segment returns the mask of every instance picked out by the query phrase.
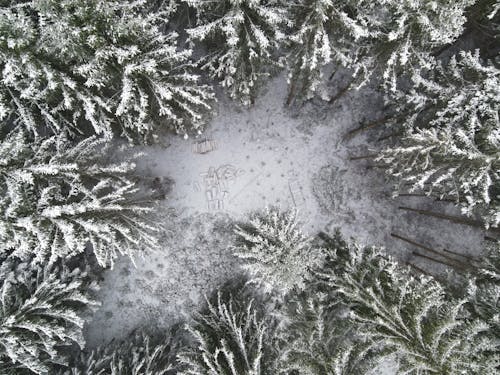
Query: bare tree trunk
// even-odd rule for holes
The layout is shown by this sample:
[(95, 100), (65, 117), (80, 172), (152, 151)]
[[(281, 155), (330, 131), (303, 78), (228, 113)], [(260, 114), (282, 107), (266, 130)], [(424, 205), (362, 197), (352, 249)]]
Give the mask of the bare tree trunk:
[(440, 260), (414, 251), (413, 250), (412, 255), (413, 255), (430, 260), (450, 267), (454, 269), (459, 269), (457, 270), (466, 271), (460, 267), (456, 265), (451, 264), (445, 261)]
[(354, 82), (355, 80), (353, 77), (350, 82), (345, 86), (333, 97), (327, 102), (330, 104), (332, 104), (345, 94), (350, 88)]
[(332, 73), (331, 74), (328, 79), (329, 81), (333, 80), (333, 79), (336, 74), (338, 70), (339, 69), (334, 69)]
[[(401, 206), (397, 208), (399, 209), (414, 212), (424, 215), (438, 218), (446, 220), (453, 222), (483, 229), (485, 229), (484, 224), (482, 222), (475, 220), (457, 216), (444, 214), (426, 210), (416, 209), (408, 207)], [(490, 231), (496, 232), (500, 232), (500, 228), (489, 228)]]
[(443, 251), (448, 252), (446, 253), (452, 254), (456, 256), (464, 258), (470, 261), (477, 262), (478, 262), (478, 259), (474, 257), (464, 254), (462, 254), (449, 250), (445, 248), (443, 248)]
[(292, 81), (290, 88), (289, 93), (287, 97), (286, 104), (286, 106), (290, 106), (291, 103), (294, 98), (295, 94), (296, 85), (295, 81)]
[(448, 198), (444, 199), (439, 199), (438, 197), (434, 197), (434, 196), (421, 193), (399, 193), (398, 192), (397, 197), (412, 197), (433, 198), (435, 201), (442, 202), (456, 203), (456, 201), (452, 199)]
[(353, 161), (357, 160), (361, 160), (374, 158), (378, 156), (377, 154), (370, 154), (366, 155), (353, 157), (350, 157), (349, 160)]
[(351, 138), (357, 134), (377, 127), (386, 123), (388, 121), (402, 116), (387, 115), (379, 119), (373, 121), (367, 124), (364, 124), (346, 133), (343, 137), (344, 141)]
[(392, 137), (399, 136), (403, 135), (405, 133), (402, 131), (398, 131), (400, 132), (395, 132), (391, 133), (388, 135), (381, 137), (376, 140), (377, 142), (381, 142)]
[(465, 269), (466, 265), (454, 258), (449, 256), (429, 247), (419, 243), (415, 241), (401, 236), (397, 234), (391, 233), (391, 236), (406, 242), (412, 245), (437, 255), (450, 261), (457, 264), (460, 267)]

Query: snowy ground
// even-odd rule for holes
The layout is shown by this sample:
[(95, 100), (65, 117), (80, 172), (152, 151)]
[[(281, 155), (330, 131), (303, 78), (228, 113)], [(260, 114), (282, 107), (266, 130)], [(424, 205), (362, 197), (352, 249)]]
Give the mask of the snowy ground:
[[(381, 171), (376, 168), (366, 168), (370, 160), (349, 161), (349, 157), (367, 154), (367, 146), (376, 147), (374, 133), (363, 134), (349, 141), (342, 141), (342, 134), (360, 125), (360, 121), (380, 117), (381, 99), (375, 90), (367, 89), (351, 92), (333, 105), (318, 102), (307, 105), (299, 111), (285, 108), (286, 82), (281, 76), (270, 82), (268, 89), (249, 110), (243, 109), (222, 98), (218, 106), (218, 113), (201, 139), (185, 139), (170, 136), (161, 146), (147, 147), (140, 168), (145, 175), (167, 177), (175, 181), (171, 192), (160, 208), (164, 213), (167, 228), (162, 239), (163, 250), (137, 260), (137, 269), (126, 258), (118, 261), (114, 269), (105, 272), (100, 295), (102, 306), (87, 324), (86, 335), (90, 347), (124, 337), (136, 328), (163, 329), (189, 316), (203, 301), (203, 295), (212, 291), (225, 280), (238, 272), (237, 262), (231, 257), (232, 225), (234, 219), (243, 219), (248, 212), (268, 205), (295, 206), (300, 210), (307, 231), (312, 234), (320, 230), (331, 231), (338, 226), (345, 236), (352, 236), (362, 243), (385, 246), (389, 252), (404, 261), (409, 261), (434, 273), (443, 272), (443, 266), (411, 255), (415, 247), (392, 237), (391, 233), (399, 234), (437, 249), (447, 248), (458, 252), (476, 254), (484, 233), (474, 228), (399, 210), (400, 205), (453, 213), (458, 212), (448, 203), (437, 204), (425, 198), (408, 197), (393, 199)], [(215, 149), (203, 154), (197, 153), (204, 147)]]

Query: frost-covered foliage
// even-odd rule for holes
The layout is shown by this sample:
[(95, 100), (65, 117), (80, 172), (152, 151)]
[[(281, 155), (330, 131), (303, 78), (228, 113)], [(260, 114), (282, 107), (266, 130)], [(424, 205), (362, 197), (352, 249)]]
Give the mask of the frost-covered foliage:
[(325, 374), (334, 375), (363, 374), (374, 366), (376, 350), (372, 343), (362, 341), (356, 338), (355, 328), (328, 306), (328, 301), (319, 293), (309, 295), (299, 295), (287, 302), (284, 315), (277, 317), (282, 326), (278, 332), (280, 353), (278, 369), (280, 374), (288, 374), (295, 373), (303, 375), (310, 375)]
[(133, 255), (137, 250), (155, 246), (155, 226), (148, 222), (146, 216), (152, 209), (136, 198), (137, 188), (131, 177), (135, 164), (129, 159), (118, 162), (106, 162), (113, 149), (103, 139), (89, 138), (73, 146), (62, 134), (33, 142), (28, 139), (22, 131), (13, 131), (7, 135), (0, 144), (0, 254), (12, 251), (14, 256), (25, 258), (33, 255), (38, 259), (50, 258), (51, 262), (59, 258), (64, 258), (83, 252), (89, 244), (101, 266), (112, 265), (118, 254)]
[(0, 41), (0, 69), (2, 73), (0, 88), (0, 119), (12, 119), (35, 133), (41, 132), (39, 125), (44, 124), (56, 132), (65, 127), (78, 134), (89, 130), (109, 137), (115, 129), (130, 138), (148, 142), (162, 127), (184, 134), (192, 128), (199, 129), (203, 123), (202, 114), (209, 109), (213, 94), (210, 88), (199, 83), (190, 60), (191, 50), (186, 49), (179, 51), (177, 45), (177, 33), (164, 34), (160, 27), (166, 12), (150, 13), (147, 1), (89, 0), (51, 0), (15, 1), (4, 1), (0, 11), (0, 29), (3, 36)]
[(432, 78), (427, 79), (415, 76), (415, 87), (411, 100), (415, 102), (419, 101), (417, 111), (425, 107), (430, 108), (424, 116), (416, 117), (415, 112), (407, 117), (402, 126), (409, 128), (416, 126), (420, 127), (402, 139), (401, 145), (384, 150), (378, 160), (388, 166), (387, 172), (399, 181), (399, 190), (421, 191), (438, 198), (451, 198), (461, 205), (463, 213), (469, 215), (476, 211), (483, 216), (486, 225), (498, 226), (500, 219), (500, 125), (499, 117), (500, 103), (500, 71), (492, 65), (482, 65), (478, 53), (472, 54), (463, 52), (458, 59), (453, 57), (448, 65), (439, 67)]
[(357, 55), (362, 45), (361, 41), (370, 35), (370, 31), (366, 26), (366, 21), (363, 14), (358, 9), (364, 5), (356, 1), (344, 0), (293, 0), (288, 5), (294, 33), (288, 37), (289, 52), (286, 57), (289, 72), (290, 96), (301, 96), (307, 99), (311, 98), (317, 89), (323, 78), (323, 67), (331, 63), (351, 68), (355, 71), (358, 63)]
[(375, 62), (382, 67), (384, 85), (387, 90), (395, 90), (400, 76), (409, 70), (430, 67), (432, 62), (431, 53), (439, 47), (453, 42), (463, 31), (466, 20), (466, 11), (476, 0), (443, 0), (439, 1), (417, 0), (379, 0), (371, 2), (372, 13), (373, 17), (370, 21), (372, 33), (376, 39), (372, 40), (372, 50), (367, 54), (369, 66), (373, 63), (372, 57), (376, 56)]
[(500, 242), (497, 242), (487, 248), (487, 252), (483, 258), (481, 263), (481, 267), (477, 275), (471, 275), (475, 278), (470, 282), (469, 293), (470, 302), (468, 306), (474, 316), (486, 322), (491, 328), (489, 332), (493, 337), (497, 344), (497, 359), (500, 365), (500, 359), (498, 356), (500, 349)]
[(445, 290), (439, 283), (429, 277), (413, 277), (408, 269), (400, 268), (397, 263), (376, 248), (364, 248), (355, 244), (348, 244), (337, 237), (330, 245), (328, 261), (324, 269), (318, 273), (319, 280), (329, 294), (332, 302), (341, 302), (351, 310), (350, 319), (359, 326), (358, 332), (375, 342), (383, 343), (386, 351), (395, 353), (400, 359), (400, 371), (409, 374), (484, 374), (495, 373), (495, 362), (486, 354), (496, 346), (481, 334), (490, 328), (487, 324), (479, 320), (468, 318), (464, 308), (465, 300), (458, 300), (446, 295)]
[(142, 333), (136, 333), (134, 336), (117, 345), (112, 344), (107, 347), (103, 347), (97, 350), (81, 356), (79, 363), (70, 370), (61, 373), (61, 375), (130, 375), (134, 374), (155, 375), (170, 375), (175, 368), (176, 359), (175, 359), (177, 347), (175, 341), (168, 336), (160, 340), (155, 340)]
[(201, 67), (208, 72), (211, 77), (221, 81), (222, 86), (226, 88), (231, 98), (238, 99), (245, 105), (249, 105), (253, 103), (260, 87), (275, 69), (281, 66), (276, 57), (275, 51), (284, 37), (283, 30), (283, 25), (286, 21), (286, 11), (275, 2), (266, 0), (223, 0), (219, 1), (205, 0), (184, 0), (190, 5), (197, 9), (197, 27), (187, 30), (191, 41), (204, 41), (207, 55), (200, 60)]
[(63, 266), (41, 266), (29, 262), (21, 263), (13, 258), (2, 258), (0, 266), (0, 290), (2, 298), (0, 300), (0, 373), (9, 375), (32, 374), (50, 374), (53, 364), (64, 365), (68, 362), (63, 349), (74, 344), (84, 347), (82, 329), (84, 321), (81, 315), (81, 310), (97, 305), (88, 294), (95, 286), (89, 282), (85, 272), (76, 268), (72, 270)]
[(289, 68), (290, 94), (311, 97), (322, 79), (322, 67), (330, 63), (345, 66), (351, 70), (360, 87), (376, 72), (381, 71), (383, 86), (390, 91), (396, 90), (401, 76), (409, 71), (432, 67), (433, 59), (431, 53), (439, 47), (453, 42), (462, 33), (466, 19), (466, 10), (476, 0), (452, 0), (438, 1), (416, 0), (363, 0), (359, 1), (343, 0), (295, 0), (289, 3), (290, 15), (294, 31), (289, 38), (290, 51), (287, 56)]
[(255, 305), (253, 300), (246, 301), (242, 298), (234, 299), (230, 296), (226, 301), (219, 291), (216, 302), (208, 304), (208, 310), (197, 317), (194, 324), (187, 328), (195, 340), (194, 347), (181, 351), (178, 357), (181, 367), (180, 375), (213, 375), (217, 374), (246, 375), (261, 375), (273, 373), (272, 369), (273, 363), (273, 351), (269, 337), (271, 329), (267, 320)]
[(277, 292), (283, 294), (290, 292), (293, 288), (303, 289), (310, 270), (321, 262), (320, 251), (312, 246), (310, 238), (303, 234), (300, 228), (296, 211), (281, 211), (275, 207), (267, 209), (263, 212), (258, 212), (252, 215), (248, 224), (243, 226), (237, 226), (235, 231), (239, 238), (240, 246), (235, 247), (236, 256), (244, 260), (242, 268), (250, 274), (251, 281), (263, 287), (265, 293)]

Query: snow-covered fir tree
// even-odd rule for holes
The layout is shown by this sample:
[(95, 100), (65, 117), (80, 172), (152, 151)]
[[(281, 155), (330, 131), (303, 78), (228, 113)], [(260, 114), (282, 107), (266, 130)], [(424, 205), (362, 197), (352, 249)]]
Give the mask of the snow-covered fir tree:
[(2, 297), (0, 301), (0, 372), (7, 375), (52, 374), (54, 365), (63, 366), (69, 362), (64, 349), (76, 344), (83, 348), (84, 342), (82, 331), (84, 320), (81, 315), (83, 309), (92, 308), (97, 304), (89, 294), (96, 286), (90, 282), (85, 272), (77, 268), (71, 269), (63, 265), (51, 266), (41, 266), (30, 261), (20, 262), (12, 257), (1, 257), (0, 262), (0, 290)]
[(500, 242), (496, 241), (493, 245), (488, 246), (486, 254), (483, 256), (478, 273), (472, 276), (473, 278), (470, 282), (468, 307), (472, 315), (488, 324), (490, 328), (487, 333), (496, 343), (496, 350), (492, 350), (492, 355), (496, 355), (500, 364), (500, 359), (498, 356), (500, 349)]
[(207, 0), (184, 0), (197, 11), (197, 26), (187, 30), (191, 41), (203, 41), (206, 49), (206, 55), (199, 62), (202, 69), (206, 70), (213, 79), (220, 80), (222, 85), (228, 92), (231, 98), (240, 100), (245, 106), (253, 103), (260, 87), (271, 74), (281, 65), (276, 56), (276, 51), (284, 37), (283, 26), (287, 23), (286, 10), (275, 1), (263, 0), (229, 0), (215, 1)]
[(239, 245), (235, 246), (235, 255), (244, 261), (242, 268), (249, 273), (251, 282), (258, 284), (267, 293), (276, 292), (280, 294), (285, 294), (296, 288), (300, 290), (305, 287), (305, 281), (309, 275), (311, 269), (318, 265), (321, 261), (321, 252), (311, 244), (312, 239), (302, 232), (296, 211), (282, 211), (274, 206), (263, 211), (252, 214), (248, 224), (237, 226), (235, 231), (239, 238)]
[[(466, 11), (476, 0), (446, 0), (438, 1), (416, 0), (379, 0), (363, 7), (371, 14), (365, 16), (368, 21), (371, 34), (375, 37), (365, 43), (370, 46), (365, 54), (367, 66), (371, 66), (375, 63), (382, 71), (384, 86), (388, 91), (394, 91), (398, 86), (398, 80), (400, 76), (410, 70), (431, 67), (433, 59), (431, 53), (440, 47), (453, 42), (462, 34), (466, 20)], [(375, 69), (373, 66), (367, 70)]]
[(140, 201), (136, 195), (138, 189), (131, 176), (135, 166), (131, 158), (116, 162), (106, 161), (112, 154), (111, 146), (102, 139), (88, 138), (75, 145), (71, 144), (63, 134), (33, 142), (26, 137), (23, 131), (13, 131), (6, 136), (0, 144), (0, 254), (13, 251), (13, 255), (23, 258), (33, 255), (38, 259), (49, 257), (50, 261), (71, 256), (82, 252), (90, 245), (101, 266), (112, 265), (118, 254), (132, 255), (145, 248), (156, 247), (156, 227), (146, 217), (152, 209), (145, 201)]
[[(362, 46), (361, 42), (371, 34), (360, 14), (358, 18), (357, 10), (362, 4), (347, 0), (295, 0), (289, 2), (288, 6), (291, 20), (293, 24), (293, 33), (288, 38), (288, 52), (286, 58), (289, 73), (288, 78), (290, 87), (289, 100), (294, 96), (303, 97), (307, 99), (311, 98), (323, 80), (323, 70), (326, 65), (331, 64), (350, 68), (355, 72), (358, 61), (356, 56), (358, 51)], [(357, 75), (364, 77), (363, 73)]]
[(414, 76), (415, 88), (412, 94), (414, 102), (420, 101), (416, 109), (428, 108), (423, 116), (411, 114), (403, 122), (403, 126), (410, 129), (413, 125), (421, 128), (409, 133), (398, 146), (385, 149), (377, 160), (386, 165), (388, 174), (399, 181), (398, 191), (421, 191), (438, 198), (451, 198), (461, 205), (463, 213), (469, 215), (476, 212), (482, 216), (487, 226), (498, 226), (500, 219), (500, 123), (498, 114), (500, 109), (500, 71), (492, 65), (482, 65), (478, 53), (462, 52), (459, 58), (452, 58), (449, 64), (439, 67), (432, 78)]
[(373, 341), (383, 344), (387, 353), (394, 353), (400, 359), (400, 372), (412, 374), (495, 374), (496, 363), (488, 354), (496, 345), (481, 334), (491, 327), (479, 319), (469, 319), (464, 307), (465, 299), (458, 300), (446, 295), (444, 287), (430, 277), (423, 276), (415, 277), (411, 275), (408, 269), (402, 268), (380, 250), (375, 248), (364, 248), (355, 244), (349, 244), (337, 237), (328, 248), (329, 255), (326, 265), (318, 274), (319, 283), (330, 296), (331, 303), (341, 302), (351, 310), (350, 316), (353, 322), (358, 325), (358, 332)]
[(340, 318), (340, 314), (329, 306), (328, 302), (321, 293), (314, 291), (306, 294), (294, 295), (284, 306), (284, 313), (278, 315), (278, 319), (281, 323), (277, 334), (279, 345), (278, 373), (283, 375), (295, 373), (303, 375), (311, 375), (324, 374), (335, 375), (364, 374), (375, 365), (377, 352), (375, 346), (368, 341), (364, 342), (356, 338), (356, 328), (345, 319)]
[(210, 375), (215, 374), (250, 375), (261, 375), (273, 373), (274, 353), (270, 339), (272, 337), (270, 324), (253, 300), (246, 300), (240, 296), (236, 298), (223, 296), (219, 291), (216, 301), (208, 303), (208, 310), (197, 317), (194, 323), (187, 328), (195, 340), (194, 346), (181, 351), (178, 357), (181, 367), (180, 375)]
[(153, 339), (143, 333), (137, 333), (118, 344), (112, 344), (87, 353), (82, 353), (78, 361), (79, 363), (68, 370), (61, 371), (59, 375), (130, 375), (134, 374), (155, 375), (170, 375), (175, 368), (176, 360), (177, 342), (169, 336), (159, 339)]
[(192, 129), (202, 129), (204, 115), (209, 109), (214, 96), (210, 87), (200, 83), (190, 59), (191, 49), (178, 50), (177, 32), (163, 33), (161, 27), (166, 12), (148, 13), (148, 1), (58, 0), (34, 0), (24, 2), (8, 1), (1, 7), (0, 28), (3, 36), (0, 41), (0, 69), (2, 73), (0, 88), (0, 119), (12, 119), (35, 133), (40, 132), (39, 124), (48, 125), (54, 132), (65, 127), (76, 133), (90, 131), (108, 136), (116, 131), (134, 140), (151, 141), (161, 128), (185, 134)]

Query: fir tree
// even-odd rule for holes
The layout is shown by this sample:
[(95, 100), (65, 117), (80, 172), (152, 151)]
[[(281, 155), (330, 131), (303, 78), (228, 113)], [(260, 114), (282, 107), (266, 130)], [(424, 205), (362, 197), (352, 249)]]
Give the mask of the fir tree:
[(303, 375), (329, 374), (334, 375), (361, 374), (365, 373), (374, 366), (376, 350), (374, 345), (368, 341), (363, 342), (356, 337), (355, 332), (356, 328), (344, 319), (339, 317), (339, 312), (328, 307), (328, 302), (321, 293), (311, 293), (293, 296), (285, 305), (285, 312), (278, 317), (281, 324), (278, 334), (278, 339), (280, 351), (278, 366), (280, 374), (288, 374), (295, 373)]
[(476, 0), (449, 0), (437, 1), (415, 0), (379, 0), (366, 7), (370, 14), (366, 16), (375, 39), (366, 42), (370, 46), (365, 55), (369, 67), (374, 63), (379, 64), (383, 72), (383, 80), (385, 88), (390, 91), (394, 91), (398, 86), (398, 80), (401, 75), (410, 70), (431, 67), (432, 59), (431, 52), (442, 46), (453, 42), (462, 34), (466, 20), (466, 11)]
[(343, 0), (296, 0), (291, 2), (289, 6), (294, 33), (288, 38), (289, 50), (286, 58), (289, 72), (290, 98), (295, 95), (308, 99), (312, 97), (323, 79), (323, 67), (331, 63), (337, 66), (349, 67), (356, 71), (358, 43), (368, 37), (371, 32), (358, 14), (359, 2), (355, 2)]
[(84, 321), (81, 315), (81, 309), (97, 305), (89, 296), (89, 292), (96, 287), (89, 281), (85, 272), (77, 268), (72, 270), (64, 266), (41, 266), (29, 261), (21, 263), (11, 257), (1, 259), (0, 272), (0, 286), (2, 298), (0, 300), (0, 373), (5, 374), (50, 374), (54, 365), (67, 365), (68, 359), (63, 350), (63, 348), (76, 344), (83, 348), (84, 342), (82, 331)]
[(209, 73), (210, 77), (221, 81), (222, 86), (226, 88), (231, 98), (238, 99), (245, 105), (249, 105), (254, 102), (259, 88), (275, 69), (282, 65), (277, 61), (275, 52), (284, 36), (283, 31), (283, 25), (286, 21), (286, 10), (273, 2), (265, 0), (225, 0), (221, 1), (191, 0), (184, 0), (190, 5), (196, 8), (198, 17), (197, 26), (187, 31), (192, 41), (205, 41), (207, 55), (200, 60), (201, 67)]
[(61, 372), (61, 375), (129, 375), (133, 374), (156, 375), (170, 375), (175, 368), (176, 364), (175, 358), (177, 347), (177, 343), (169, 336), (157, 341), (142, 333), (136, 333), (134, 336), (117, 345), (111, 344), (107, 346), (91, 352), (82, 354), (78, 365), (71, 368), (71, 370)]
[(83, 133), (90, 126), (93, 132), (110, 136), (115, 129), (130, 138), (149, 142), (158, 132), (158, 125), (185, 135), (191, 128), (200, 129), (203, 123), (203, 113), (210, 109), (210, 102), (214, 97), (210, 88), (199, 83), (190, 60), (191, 50), (177, 50), (177, 33), (163, 34), (160, 27), (166, 12), (146, 13), (148, 3), (144, 0), (137, 1), (69, 0), (38, 0), (20, 3), (13, 1), (8, 5), (1, 7), (0, 28), (4, 37), (0, 40), (0, 65), (2, 73), (2, 82), (0, 86), (0, 117), (15, 120), (33, 132), (40, 133), (39, 124), (47, 124), (54, 132), (66, 127), (76, 133)]
[(413, 94), (413, 102), (422, 101), (416, 108), (431, 108), (422, 116), (416, 118), (415, 113), (407, 117), (402, 126), (409, 128), (416, 125), (421, 128), (403, 138), (400, 146), (384, 150), (377, 160), (388, 166), (387, 172), (399, 181), (399, 190), (421, 191), (439, 198), (452, 198), (462, 206), (463, 213), (469, 215), (477, 211), (483, 217), (486, 225), (498, 226), (500, 219), (500, 200), (499, 195), (500, 173), (500, 126), (498, 113), (500, 106), (500, 71), (491, 65), (483, 66), (480, 61), (479, 55), (462, 52), (459, 59), (453, 57), (449, 64), (438, 69), (432, 79), (425, 79), (420, 76), (415, 76), (416, 89)]
[(500, 242), (497, 241), (487, 248), (487, 252), (482, 259), (478, 274), (474, 275), (472, 280), (470, 280), (470, 286), (468, 291), (469, 297), (468, 307), (472, 315), (488, 324), (490, 328), (487, 333), (496, 343), (496, 350), (493, 352), (500, 367), (500, 358), (498, 354), (500, 347)]
[(399, 267), (397, 263), (376, 248), (364, 248), (355, 244), (348, 244), (337, 236), (330, 246), (326, 267), (318, 273), (319, 283), (330, 296), (331, 300), (341, 302), (351, 310), (351, 320), (359, 326), (358, 331), (373, 341), (383, 343), (386, 351), (395, 353), (400, 359), (400, 371), (409, 374), (487, 374), (495, 372), (495, 362), (489, 360), (487, 352), (496, 346), (480, 334), (489, 328), (487, 324), (476, 319), (468, 319), (464, 307), (466, 300), (458, 300), (446, 295), (443, 287), (430, 277), (413, 277), (407, 269)]
[(23, 258), (33, 255), (38, 259), (49, 257), (51, 261), (82, 253), (89, 244), (101, 266), (112, 265), (118, 254), (132, 255), (139, 250), (156, 246), (155, 233), (157, 227), (148, 222), (146, 216), (152, 209), (136, 198), (137, 187), (130, 177), (135, 165), (130, 159), (115, 163), (104, 161), (112, 149), (103, 139), (89, 138), (72, 146), (63, 135), (54, 136), (31, 143), (22, 131), (13, 131), (0, 144), (0, 243), (0, 254), (13, 251), (13, 255)]
[(234, 299), (231, 295), (226, 301), (219, 291), (215, 303), (209, 302), (207, 311), (196, 318), (194, 324), (188, 327), (188, 330), (196, 341), (196, 347), (188, 348), (180, 352), (178, 357), (181, 367), (180, 375), (262, 375), (272, 373), (273, 360), (273, 350), (270, 342), (271, 334), (271, 328), (267, 319), (262, 316), (262, 312), (255, 306), (253, 300), (246, 301), (242, 298)]
[(253, 214), (247, 226), (237, 226), (236, 231), (239, 237), (240, 245), (235, 247), (235, 255), (246, 262), (241, 267), (250, 274), (251, 281), (263, 287), (266, 293), (276, 292), (285, 294), (295, 288), (303, 289), (310, 270), (321, 262), (321, 252), (312, 246), (311, 239), (304, 235), (300, 229), (296, 211), (287, 211), (283, 212), (276, 208), (266, 208), (265, 212), (260, 212)]

